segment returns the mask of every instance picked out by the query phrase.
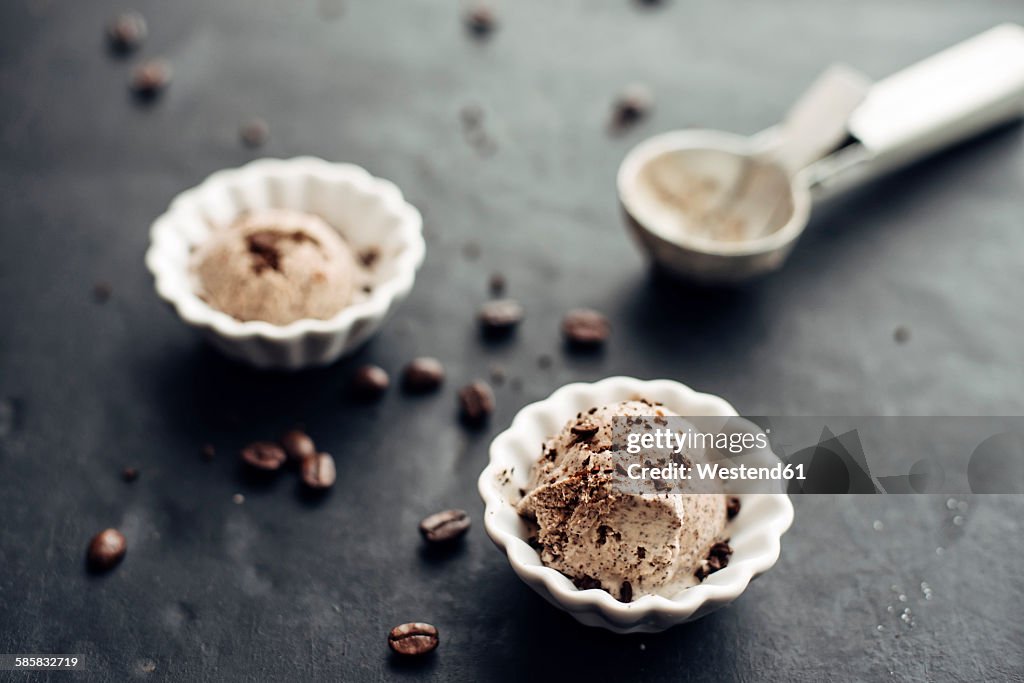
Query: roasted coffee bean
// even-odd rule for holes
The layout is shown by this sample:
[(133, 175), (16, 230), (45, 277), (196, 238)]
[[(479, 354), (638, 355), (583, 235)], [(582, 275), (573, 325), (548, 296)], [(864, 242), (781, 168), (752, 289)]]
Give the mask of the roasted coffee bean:
[(316, 455), (317, 451), (315, 444), (312, 438), (302, 431), (297, 429), (293, 429), (285, 433), (280, 439), (280, 444), (283, 448), (289, 460), (296, 463), (300, 463), (310, 457)]
[(357, 369), (352, 378), (352, 390), (357, 397), (364, 400), (377, 400), (389, 389), (390, 381), (388, 374), (383, 368), (375, 365), (364, 365)]
[(444, 379), (444, 368), (440, 361), (434, 358), (426, 357), (420, 357), (411, 361), (405, 368), (403, 374), (403, 385), (406, 391), (413, 393), (424, 393), (436, 390), (440, 387)]
[(239, 130), (240, 138), (244, 145), (250, 148), (256, 148), (265, 144), (269, 136), (269, 127), (266, 121), (260, 118), (254, 118), (244, 123)]
[(459, 539), (470, 529), (471, 521), (466, 511), (457, 509), (453, 509), (432, 514), (421, 521), (419, 529), (424, 538), (431, 543), (449, 543)]
[(133, 70), (130, 83), (132, 91), (141, 99), (153, 99), (167, 87), (170, 82), (172, 70), (167, 60), (153, 59), (142, 63)]
[(610, 333), (610, 326), (606, 317), (599, 312), (591, 309), (580, 308), (571, 310), (563, 318), (562, 327), (563, 335), (571, 345), (583, 347), (595, 347), (605, 343)]
[(393, 628), (388, 635), (388, 643), (391, 649), (397, 653), (407, 656), (422, 656), (436, 649), (439, 643), (439, 636), (437, 628), (430, 624), (419, 622), (413, 622), (400, 625)]
[(461, 417), (468, 424), (477, 425), (486, 421), (495, 410), (495, 400), (494, 395), (489, 385), (482, 381), (475, 381), (460, 389), (458, 396)]
[(737, 497), (729, 497), (727, 500), (727, 519), (731, 520), (739, 514), (741, 507), (740, 499)]
[(653, 105), (653, 97), (648, 87), (638, 84), (634, 84), (625, 89), (615, 102), (613, 114), (613, 123), (617, 126), (626, 126), (637, 122), (647, 116)]
[(304, 484), (311, 489), (322, 490), (332, 487), (336, 480), (336, 469), (333, 457), (326, 453), (319, 453), (302, 461), (301, 468), (301, 477)]
[(286, 451), (277, 444), (270, 442), (252, 442), (241, 451), (241, 457), (246, 464), (256, 469), (266, 471), (278, 470), (287, 458)]
[(124, 467), (121, 473), (122, 479), (126, 482), (130, 483), (136, 481), (139, 476), (139, 469), (132, 467)]
[(495, 30), (497, 23), (495, 15), (492, 9), (486, 5), (478, 4), (467, 12), (465, 18), (466, 26), (472, 34), (480, 38), (484, 38), (488, 36)]
[(90, 542), (87, 553), (87, 561), (90, 568), (95, 571), (107, 571), (116, 566), (124, 557), (127, 545), (124, 535), (116, 529), (108, 528), (95, 535)]
[(479, 309), (478, 318), (485, 334), (504, 334), (510, 332), (520, 323), (524, 314), (523, 307), (516, 301), (512, 299), (500, 299), (487, 302)]
[(143, 42), (147, 35), (147, 27), (144, 17), (137, 12), (129, 11), (119, 15), (107, 26), (107, 38), (112, 49), (120, 53), (127, 53), (135, 50)]

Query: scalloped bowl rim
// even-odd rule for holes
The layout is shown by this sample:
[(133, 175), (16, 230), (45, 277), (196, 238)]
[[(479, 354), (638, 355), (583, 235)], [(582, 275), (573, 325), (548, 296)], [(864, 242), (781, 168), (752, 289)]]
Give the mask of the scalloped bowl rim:
[[(422, 216), (416, 208), (407, 202), (399, 188), (392, 182), (372, 175), (362, 167), (349, 163), (337, 163), (310, 156), (286, 159), (266, 158), (255, 160), (240, 167), (218, 170), (197, 185), (178, 194), (171, 202), (167, 210), (153, 222), (150, 232), (150, 246), (146, 254), (146, 264), (153, 276), (158, 294), (173, 307), (181, 318), (190, 325), (210, 328), (223, 337), (239, 340), (255, 337), (286, 340), (312, 333), (336, 333), (349, 328), (359, 320), (384, 317), (395, 301), (405, 296), (412, 288), (417, 270), (425, 257), (425, 245), (422, 235)], [(304, 318), (285, 325), (276, 325), (263, 321), (240, 321), (212, 307), (202, 300), (191, 287), (179, 287), (176, 276), (181, 271), (160, 256), (163, 246), (170, 240), (179, 239), (175, 223), (177, 215), (211, 187), (235, 184), (249, 176), (268, 176), (286, 174), (311, 175), (330, 182), (346, 182), (354, 186), (361, 194), (379, 196), (386, 210), (400, 219), (398, 229), (407, 248), (395, 257), (395, 271), (393, 277), (376, 284), (367, 299), (347, 306), (330, 319)]]
[[(494, 438), (490, 448), (490, 462), (479, 477), (478, 488), (485, 505), (484, 527), (494, 543), (505, 552), (514, 571), (537, 591), (534, 581), (541, 583), (558, 605), (570, 611), (587, 609), (615, 617), (616, 628), (621, 628), (624, 621), (638, 626), (649, 612), (658, 612), (680, 622), (685, 621), (709, 601), (717, 601), (723, 605), (739, 597), (754, 578), (770, 569), (776, 562), (781, 551), (781, 537), (790, 526), (794, 516), (792, 504), (786, 494), (746, 494), (743, 499), (768, 498), (775, 503), (772, 513), (748, 522), (762, 528), (762, 532), (771, 542), (769, 551), (727, 566), (696, 586), (685, 589), (672, 598), (656, 595), (645, 595), (630, 603), (620, 602), (602, 589), (579, 590), (563, 573), (543, 564), (538, 553), (518, 534), (500, 525), (497, 512), (509, 506), (497, 483), (499, 471), (509, 462), (518, 433), (536, 423), (543, 414), (557, 412), (557, 407), (579, 398), (605, 393), (621, 396), (620, 401), (639, 395), (663, 402), (671, 409), (679, 413), (679, 406), (664, 400), (668, 396), (707, 406), (701, 414), (716, 415), (737, 415), (735, 409), (721, 397), (694, 391), (684, 384), (671, 380), (644, 380), (617, 375), (594, 383), (572, 383), (559, 388), (546, 399), (525, 406), (518, 412), (509, 428)], [(564, 419), (571, 419), (574, 409)]]

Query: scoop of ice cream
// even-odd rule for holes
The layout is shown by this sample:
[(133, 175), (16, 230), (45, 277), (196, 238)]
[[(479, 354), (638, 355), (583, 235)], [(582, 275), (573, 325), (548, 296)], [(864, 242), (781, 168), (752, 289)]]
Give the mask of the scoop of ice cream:
[(278, 325), (284, 325), (303, 318), (328, 319), (350, 303), (355, 289), (358, 269), (354, 254), (341, 235), (317, 216), (289, 210), (263, 210), (244, 215), (229, 226), (215, 231), (195, 252), (192, 263), (199, 295), (213, 307), (241, 321), (259, 320)]
[[(713, 545), (722, 540), (727, 518), (725, 494), (629, 493), (615, 489), (612, 482), (616, 464), (613, 444), (621, 444), (626, 430), (655, 429), (654, 419), (677, 415), (657, 404), (636, 400), (591, 409), (568, 422), (561, 432), (544, 443), (542, 456), (531, 470), (528, 490), (518, 506), (519, 513), (535, 521), (542, 561), (572, 578), (580, 588), (601, 587), (619, 599), (627, 601), (649, 594), (671, 595), (698, 582), (695, 573), (705, 562)], [(614, 417), (631, 417), (630, 424)]]

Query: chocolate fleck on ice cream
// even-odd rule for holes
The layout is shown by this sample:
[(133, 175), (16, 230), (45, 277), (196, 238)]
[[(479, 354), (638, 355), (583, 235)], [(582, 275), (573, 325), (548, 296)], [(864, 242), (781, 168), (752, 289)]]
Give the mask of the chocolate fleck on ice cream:
[[(662, 406), (637, 399), (586, 410), (567, 423), (559, 433), (543, 444), (542, 454), (531, 470), (529, 483), (517, 511), (536, 525), (537, 546), (544, 564), (565, 573), (580, 588), (602, 588), (621, 601), (628, 602), (653, 593), (670, 597), (700, 581), (707, 573), (709, 554), (728, 561), (723, 549), (727, 520), (727, 495), (716, 493), (626, 493), (612, 486), (616, 464), (613, 443), (622, 443), (618, 430), (653, 429), (664, 417), (676, 415)], [(631, 420), (613, 420), (622, 416)]]
[(295, 211), (273, 209), (245, 214), (229, 226), (215, 231), (194, 252), (192, 264), (198, 294), (211, 306), (241, 321), (259, 320), (278, 325), (285, 325), (304, 318), (329, 319), (350, 304), (365, 275), (351, 248), (340, 234), (317, 216)]

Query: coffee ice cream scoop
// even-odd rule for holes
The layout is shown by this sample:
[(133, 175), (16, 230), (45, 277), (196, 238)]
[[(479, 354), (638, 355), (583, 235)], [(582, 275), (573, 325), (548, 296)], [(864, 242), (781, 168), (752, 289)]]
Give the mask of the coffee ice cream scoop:
[(193, 254), (192, 267), (199, 295), (213, 307), (241, 321), (258, 320), (277, 325), (284, 325), (304, 318), (329, 319), (351, 302), (357, 283), (359, 267), (352, 250), (339, 233), (317, 216), (301, 212), (275, 209), (252, 212), (241, 217), (229, 226), (215, 231)]
[(649, 594), (672, 595), (698, 581), (694, 573), (701, 567), (715, 543), (722, 541), (727, 518), (725, 494), (627, 493), (613, 487), (615, 443), (622, 443), (620, 431), (656, 429), (656, 420), (676, 414), (659, 405), (638, 399), (592, 409), (580, 414), (544, 444), (542, 456), (531, 471), (529, 487), (518, 506), (519, 513), (535, 522), (542, 561), (572, 578), (580, 588), (602, 588), (624, 602)]

